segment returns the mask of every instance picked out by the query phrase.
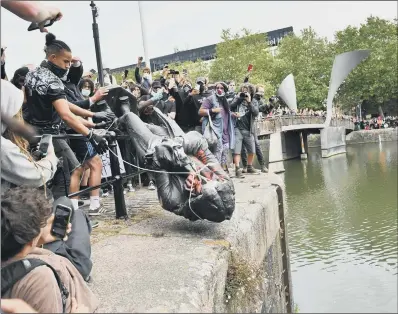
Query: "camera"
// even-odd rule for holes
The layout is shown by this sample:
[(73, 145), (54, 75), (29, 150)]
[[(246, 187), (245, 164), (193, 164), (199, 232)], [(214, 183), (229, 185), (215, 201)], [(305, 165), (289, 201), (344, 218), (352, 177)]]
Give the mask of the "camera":
[(245, 92), (241, 92), (239, 95), (240, 98), (246, 98), (248, 94)]
[(169, 70), (169, 74), (174, 75), (180, 74), (179, 73), (179, 71), (171, 69)]

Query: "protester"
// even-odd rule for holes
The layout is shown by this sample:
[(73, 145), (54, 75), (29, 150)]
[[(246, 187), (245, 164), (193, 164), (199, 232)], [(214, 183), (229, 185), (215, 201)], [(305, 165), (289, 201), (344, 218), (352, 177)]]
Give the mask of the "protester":
[[(257, 132), (257, 128), (255, 127), (254, 126), (253, 131), (255, 146), (255, 150), (258, 162), (259, 162), (261, 172), (265, 173), (269, 172), (265, 165), (265, 162), (261, 147), (258, 138)], [(264, 88), (262, 85), (258, 85), (257, 87), (256, 85), (256, 91), (254, 97), (254, 99), (258, 101), (259, 107), (259, 111), (263, 110), (264, 111), (265, 106), (263, 102), (264, 92)], [(242, 164), (243, 166), (242, 173), (247, 173), (247, 154), (246, 147), (242, 145), (242, 150), (241, 154)], [(258, 116), (254, 119), (258, 122)]]
[[(83, 177), (80, 181), (80, 190), (84, 190), (85, 188), (100, 185), (101, 181), (102, 163), (101, 159), (98, 155), (89, 141), (85, 138), (72, 138), (69, 142), (70, 147), (75, 154), (77, 159), (84, 169)], [(108, 90), (104, 88), (98, 89), (94, 95), (85, 99), (78, 87), (83, 71), (83, 66), (81, 60), (74, 56), (68, 75), (61, 78), (65, 88), (65, 93), (68, 101), (84, 109), (89, 109), (91, 105), (92, 105), (99, 101), (108, 94)], [(91, 216), (99, 215), (101, 209), (100, 198), (100, 189), (96, 189), (89, 192), (90, 201), (89, 214)], [(65, 132), (68, 134), (76, 134), (76, 132), (64, 124), (62, 124), (65, 128)]]
[(235, 97), (236, 96), (236, 92), (235, 91), (236, 85), (234, 81), (230, 81), (228, 84), (228, 91), (226, 93), (226, 97), (228, 101), (229, 105)]
[(78, 88), (84, 99), (86, 99), (86, 100), (93, 96), (94, 94), (95, 87), (93, 81), (90, 79), (85, 78), (81, 77), (83, 78), (79, 81)]
[(203, 127), (202, 131), (204, 134), (204, 129), (209, 121), (208, 120), (208, 116), (210, 116), (218, 136), (219, 140), (215, 156), (220, 163), (224, 171), (228, 172), (227, 159), (229, 150), (234, 148), (235, 142), (235, 135), (234, 126), (231, 113), (225, 92), (228, 88), (226, 84), (222, 82), (216, 83), (216, 93), (211, 95), (204, 99), (201, 107), (199, 111), (199, 114), (204, 117), (203, 122)]
[(230, 106), (232, 114), (235, 118), (235, 138), (234, 161), (236, 177), (241, 178), (243, 177), (242, 173), (242, 169), (239, 168), (241, 156), (242, 146), (245, 146), (248, 154), (247, 169), (247, 173), (255, 174), (259, 173), (254, 169), (253, 164), (255, 149), (254, 135), (255, 119), (259, 112), (257, 99), (253, 99), (254, 91), (249, 84), (244, 84), (241, 88), (239, 93), (232, 102)]
[(205, 98), (206, 98), (213, 94), (207, 90), (206, 81), (205, 77), (198, 77), (196, 80), (196, 85), (194, 89), (190, 92), (186, 98), (180, 111), (180, 115), (179, 119), (180, 125), (184, 130), (185, 132), (195, 130), (202, 133), (202, 117), (199, 111)]
[[(98, 153), (102, 153), (106, 151), (107, 147), (107, 141), (101, 136), (89, 129), (97, 126), (96, 124), (83, 119), (79, 119), (77, 116), (85, 118), (89, 117), (93, 118), (94, 122), (100, 122), (109, 119), (109, 114), (103, 112), (95, 113), (81, 108), (67, 101), (64, 85), (60, 79), (67, 76), (72, 58), (71, 50), (64, 42), (57, 40), (53, 34), (47, 34), (45, 51), (46, 53), (46, 61), (41, 64), (38, 68), (28, 73), (25, 79), (25, 91), (27, 102), (27, 110), (24, 116), (25, 121), (34, 126), (40, 134), (60, 134), (60, 127), (62, 120), (75, 131), (85, 136)], [(82, 171), (81, 165), (65, 139), (57, 139), (53, 141), (55, 152), (58, 158), (63, 157), (63, 168), (71, 173), (69, 189), (69, 193), (79, 192), (79, 184)], [(75, 208), (78, 208), (78, 198), (73, 199)], [(61, 185), (62, 180), (60, 177), (58, 181)], [(55, 191), (60, 192), (60, 188)]]
[(142, 78), (140, 75), (140, 73), (139, 73), (142, 62), (142, 57), (139, 57), (138, 60), (137, 65), (135, 69), (135, 77), (137, 84), (141, 84), (142, 87), (148, 90), (150, 89), (152, 84), (152, 80), (151, 71), (149, 67), (145, 67), (142, 72), (143, 72)]
[[(49, 244), (55, 241), (63, 241), (56, 238), (50, 233), (54, 219), (53, 210), (41, 191), (30, 188), (17, 188), (9, 190), (1, 199), (1, 229), (2, 243), (1, 247), (2, 273), (7, 269), (13, 270), (12, 264), (21, 260), (32, 259), (38, 259), (48, 264), (36, 268), (11, 285), (10, 289), (1, 298), (20, 298), (40, 313), (71, 313), (80, 304), (88, 307), (89, 313), (93, 313), (98, 308), (98, 301), (86, 284), (82, 276), (71, 261), (64, 257), (47, 249), (40, 248), (41, 245)], [(79, 250), (75, 252), (73, 247), (69, 247), (70, 256), (78, 256), (83, 252)], [(73, 226), (69, 224), (67, 233), (71, 234)], [(12, 280), (14, 276), (9, 276), (6, 280)], [(56, 273), (49, 267), (50, 265)]]

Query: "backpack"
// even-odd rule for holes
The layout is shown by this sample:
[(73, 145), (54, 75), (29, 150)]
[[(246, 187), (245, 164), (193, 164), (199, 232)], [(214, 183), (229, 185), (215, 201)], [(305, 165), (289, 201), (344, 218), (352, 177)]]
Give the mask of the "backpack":
[(1, 293), (2, 299), (5, 294), (8, 291), (20, 280), (29, 273), (36, 268), (40, 266), (47, 266), (52, 270), (58, 284), (61, 294), (63, 310), (64, 314), (66, 310), (66, 301), (69, 296), (69, 292), (63, 284), (58, 274), (54, 268), (45, 262), (39, 259), (35, 259), (25, 259), (14, 262), (6, 266), (1, 268)]

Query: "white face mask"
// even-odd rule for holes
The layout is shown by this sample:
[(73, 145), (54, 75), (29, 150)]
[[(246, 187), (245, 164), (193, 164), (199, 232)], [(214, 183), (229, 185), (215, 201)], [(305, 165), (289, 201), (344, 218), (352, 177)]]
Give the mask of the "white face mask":
[(147, 73), (143, 74), (143, 76), (144, 78), (149, 79), (150, 75), (149, 73)]
[(81, 92), (84, 97), (88, 97), (89, 96), (91, 91), (87, 89), (83, 89)]

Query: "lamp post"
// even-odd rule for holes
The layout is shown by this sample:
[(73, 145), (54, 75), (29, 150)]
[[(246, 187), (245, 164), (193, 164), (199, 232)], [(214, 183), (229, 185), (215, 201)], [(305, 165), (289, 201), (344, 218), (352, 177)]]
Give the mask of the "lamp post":
[(96, 19), (98, 16), (98, 9), (92, 0), (90, 5), (92, 10), (93, 21), (92, 25), (93, 33), (95, 48), (97, 65), (98, 73), (98, 80), (100, 84), (101, 87), (104, 86), (103, 68), (102, 63), (101, 51), (99, 37), (99, 32), (98, 25), (96, 21)]
[(151, 68), (150, 63), (150, 61), (148, 57), (148, 51), (146, 43), (147, 43), (145, 35), (146, 34), (145, 29), (145, 28), (142, 16), (142, 8), (141, 1), (138, 1), (139, 12), (142, 36), (143, 47), (144, 49), (145, 63), (147, 67)]

